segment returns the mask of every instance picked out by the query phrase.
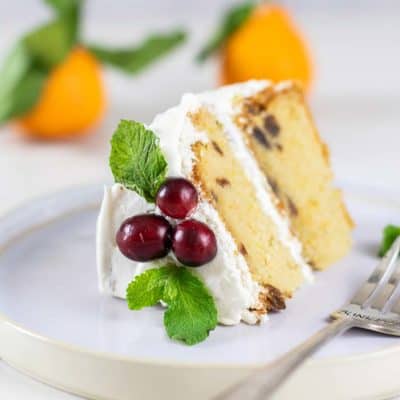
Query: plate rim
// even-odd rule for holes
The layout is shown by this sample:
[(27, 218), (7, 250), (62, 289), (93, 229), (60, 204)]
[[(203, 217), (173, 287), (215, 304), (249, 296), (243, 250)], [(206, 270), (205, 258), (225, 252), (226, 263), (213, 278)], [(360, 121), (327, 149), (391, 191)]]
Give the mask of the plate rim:
[[(195, 368), (229, 368), (233, 369), (252, 368), (260, 368), (267, 364), (261, 363), (250, 363), (240, 364), (236, 362), (224, 363), (211, 363), (207, 364), (206, 362), (198, 363), (186, 361), (170, 361), (147, 358), (140, 358), (107, 352), (95, 351), (81, 346), (68, 343), (58, 339), (51, 338), (28, 329), (0, 313), (0, 323), (4, 323), (21, 333), (35, 340), (55, 346), (63, 349), (77, 353), (90, 355), (97, 358), (104, 358), (115, 361), (138, 363), (145, 365), (150, 365)], [(383, 357), (388, 353), (393, 354), (398, 353), (400, 358), (400, 344), (396, 346), (389, 345), (379, 350), (368, 352), (357, 353), (352, 355), (328, 356), (316, 359), (311, 359), (307, 362), (316, 366), (332, 365), (345, 362), (346, 363), (365, 361), (365, 358), (376, 358)]]
[[(97, 358), (150, 365), (195, 368), (225, 368), (229, 369), (260, 368), (266, 363), (258, 362), (244, 363), (232, 362), (226, 363), (178, 361), (172, 360), (159, 360), (151, 358), (145, 358), (126, 356), (117, 353), (97, 351), (44, 335), (29, 329), (18, 323), (6, 315), (0, 309), (0, 323), (6, 324), (14, 329), (17, 333), (21, 333), (33, 339), (76, 353), (89, 355)], [(81, 198), (79, 206), (68, 207), (66, 212), (61, 211), (41, 223), (34, 224), (0, 245), (0, 254), (15, 242), (24, 236), (73, 214), (99, 207), (101, 202), (101, 197), (97, 201), (81, 200), (85, 193), (100, 192), (100, 187), (104, 187), (104, 184), (89, 184), (84, 185), (74, 185), (62, 190), (58, 190), (22, 203), (8, 211), (0, 217), (0, 228), (7, 220), (11, 220), (22, 211), (57, 199), (61, 196), (76, 195)], [(398, 353), (400, 359), (400, 343), (396, 345), (389, 345), (377, 350), (369, 352), (364, 352), (348, 355), (328, 356), (316, 359), (309, 359), (308, 364), (315, 366), (328, 366), (343, 363), (364, 362), (366, 358), (371, 359), (377, 359), (386, 355)], [(385, 206), (400, 209), (400, 205), (396, 200), (396, 193), (388, 190), (383, 196), (376, 196), (379, 200), (384, 200)], [(347, 196), (365, 198), (365, 194), (357, 194), (357, 189), (361, 188), (367, 192), (372, 189), (366, 185), (342, 184), (342, 188), (356, 187), (356, 193), (347, 192)], [(375, 195), (371, 202), (376, 202)]]

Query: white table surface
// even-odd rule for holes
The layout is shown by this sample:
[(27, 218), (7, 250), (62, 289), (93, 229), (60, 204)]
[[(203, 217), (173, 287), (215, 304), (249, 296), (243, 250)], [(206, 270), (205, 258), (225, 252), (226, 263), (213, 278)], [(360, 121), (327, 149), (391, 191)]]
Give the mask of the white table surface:
[[(400, 119), (400, 80), (397, 73), (400, 69), (398, 16), (399, 2), (384, 1), (378, 10), (339, 10), (337, 16), (320, 9), (316, 12), (299, 12), (299, 17), (312, 40), (318, 65), (319, 77), (312, 100), (315, 115), (323, 137), (331, 147), (334, 166), (339, 182), (368, 185), (374, 188), (399, 192), (400, 186), (398, 181), (400, 137), (399, 131)], [(111, 179), (107, 166), (108, 142), (113, 128), (121, 116), (149, 121), (153, 114), (176, 102), (182, 92), (200, 90), (212, 86), (213, 66), (195, 70), (191, 62), (194, 48), (204, 34), (194, 27), (194, 34), (191, 44), (135, 80), (130, 81), (112, 72), (107, 72), (106, 77), (111, 104), (107, 118), (92, 136), (74, 142), (52, 143), (41, 143), (29, 141), (16, 134), (11, 126), (0, 130), (0, 215), (34, 197), (72, 185), (107, 181)], [(77, 398), (27, 378), (0, 361), (0, 398), (10, 400), (71, 400)], [(116, 25), (106, 21), (101, 23), (88, 20), (87, 35), (111, 41), (123, 41), (135, 29), (143, 33), (148, 25), (143, 19), (135, 25), (122, 21)], [(7, 48), (24, 28), (26, 22), (17, 19), (11, 23), (2, 17), (13, 10), (8, 2), (0, 2), (0, 60)], [(28, 12), (27, 21), (32, 24), (42, 16), (40, 9), (37, 14)], [(13, 3), (15, 16), (24, 2), (19, 0)]]

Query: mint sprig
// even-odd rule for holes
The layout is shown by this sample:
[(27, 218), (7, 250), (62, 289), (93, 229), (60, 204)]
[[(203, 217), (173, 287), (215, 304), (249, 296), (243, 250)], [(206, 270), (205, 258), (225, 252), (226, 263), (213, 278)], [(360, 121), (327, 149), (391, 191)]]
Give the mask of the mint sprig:
[(168, 305), (164, 315), (164, 323), (168, 336), (172, 339), (182, 341), (190, 346), (203, 341), (208, 337), (210, 331), (217, 326), (217, 311), (214, 300), (200, 279), (193, 275), (188, 269), (170, 264), (164, 267), (147, 270), (132, 281), (127, 289), (127, 300), (130, 310), (137, 310), (154, 305), (161, 301)]
[(149, 202), (154, 202), (158, 189), (165, 180), (167, 169), (167, 163), (160, 149), (158, 137), (150, 130), (146, 129), (143, 124), (134, 121), (122, 120), (115, 131), (111, 140), (111, 152), (109, 162), (115, 181), (122, 184), (127, 188), (135, 191)]
[(225, 14), (219, 26), (206, 44), (201, 50), (196, 57), (197, 62), (202, 62), (204, 61), (221, 47), (225, 42), (250, 16), (256, 5), (256, 1), (245, 1), (245, 2), (233, 7)]
[(381, 257), (383, 257), (391, 247), (394, 242), (400, 235), (400, 226), (391, 225), (387, 225), (384, 229), (383, 231), (383, 235), (378, 255)]

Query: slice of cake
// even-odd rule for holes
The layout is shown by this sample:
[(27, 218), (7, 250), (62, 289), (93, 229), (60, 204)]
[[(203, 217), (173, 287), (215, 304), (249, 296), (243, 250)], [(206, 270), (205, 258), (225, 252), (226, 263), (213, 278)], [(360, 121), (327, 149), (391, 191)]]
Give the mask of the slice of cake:
[[(110, 164), (117, 183), (106, 190), (98, 222), (97, 247), (100, 290), (119, 297), (127, 296), (130, 307), (135, 310), (153, 304), (160, 300), (168, 305), (164, 320), (169, 336), (194, 343), (204, 339), (204, 331), (212, 329), (212, 301), (215, 306), (215, 319), (224, 324), (257, 323), (268, 311), (285, 309), (285, 299), (290, 298), (296, 289), (311, 278), (308, 259), (317, 267), (321, 267), (343, 255), (350, 245), (350, 223), (339, 195), (331, 186), (332, 179), (326, 155), (297, 88), (291, 84), (273, 86), (267, 81), (252, 81), (197, 95), (185, 95), (179, 105), (157, 116), (148, 128), (134, 122), (122, 121), (113, 137)], [(185, 323), (178, 324), (176, 320), (190, 313)], [(198, 334), (188, 339), (188, 326)], [(304, 249), (299, 241), (294, 233), (304, 242)]]
[(304, 254), (310, 265), (317, 269), (325, 268), (345, 255), (351, 244), (351, 231), (353, 223), (343, 203), (341, 192), (332, 186), (333, 175), (330, 166), (328, 148), (321, 140), (314, 125), (309, 111), (305, 105), (303, 94), (299, 87), (291, 83), (284, 83), (274, 87), (269, 85), (250, 96), (240, 96), (235, 107), (235, 123), (244, 135), (246, 143), (257, 161), (259, 166), (267, 177), (270, 185), (279, 199), (281, 205), (290, 217), (292, 229), (302, 243)]

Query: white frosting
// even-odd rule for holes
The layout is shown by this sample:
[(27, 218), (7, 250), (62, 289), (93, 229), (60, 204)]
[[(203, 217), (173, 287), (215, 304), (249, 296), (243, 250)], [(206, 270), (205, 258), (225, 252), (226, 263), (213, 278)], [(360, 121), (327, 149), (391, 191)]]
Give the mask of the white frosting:
[[(259, 286), (252, 279), (243, 256), (237, 252), (234, 242), (231, 236), (226, 230), (215, 209), (206, 202), (201, 202), (192, 217), (207, 224), (214, 232), (216, 236), (218, 249), (217, 256), (209, 263), (199, 268), (195, 268), (191, 270), (203, 280), (215, 299), (218, 311), (219, 322), (228, 325), (236, 324), (243, 320), (249, 323), (257, 322), (256, 316), (248, 312), (248, 308), (257, 305)], [(165, 265), (173, 257), (167, 257), (156, 262), (141, 263), (130, 260), (121, 254), (116, 244), (115, 235), (122, 222), (127, 218), (133, 215), (157, 210), (134, 192), (126, 189), (121, 184), (116, 184), (111, 187), (105, 187), (104, 198), (98, 220), (97, 235), (97, 256), (100, 290), (105, 293), (124, 298), (127, 286), (135, 276), (150, 268)]]
[[(175, 107), (156, 117), (150, 127), (160, 138), (160, 145), (168, 163), (168, 176), (189, 176), (192, 170), (194, 155), (191, 149), (192, 144), (200, 141), (207, 142), (207, 135), (196, 130), (187, 116), (188, 112), (197, 110), (200, 106), (206, 106), (214, 113), (225, 128), (234, 153), (243, 166), (244, 170), (254, 184), (257, 195), (264, 212), (276, 223), (281, 241), (287, 246), (294, 258), (301, 266), (306, 279), (310, 280), (311, 272), (301, 256), (301, 245), (290, 233), (288, 221), (281, 216), (274, 206), (270, 193), (269, 185), (245, 146), (240, 132), (232, 121), (233, 112), (232, 99), (235, 95), (249, 96), (261, 90), (271, 83), (265, 81), (251, 81), (246, 83), (234, 85), (198, 95), (184, 95), (179, 106)], [(203, 280), (215, 299), (218, 311), (219, 322), (225, 324), (236, 324), (243, 320), (249, 323), (257, 323), (258, 317), (247, 310), (257, 306), (260, 286), (252, 280), (246, 261), (237, 250), (232, 237), (226, 229), (217, 212), (210, 203), (201, 201), (193, 217), (204, 222), (212, 228), (217, 237), (218, 251), (216, 258), (206, 265), (192, 270)], [(149, 268), (164, 264), (168, 258), (148, 263), (138, 263), (125, 258), (120, 252), (115, 242), (115, 234), (123, 220), (132, 215), (157, 210), (134, 192), (128, 190), (117, 184), (109, 188), (105, 188), (104, 197), (98, 221), (97, 234), (97, 253), (100, 291), (124, 298), (126, 287), (134, 276)], [(283, 84), (279, 89), (284, 89), (288, 84)]]

